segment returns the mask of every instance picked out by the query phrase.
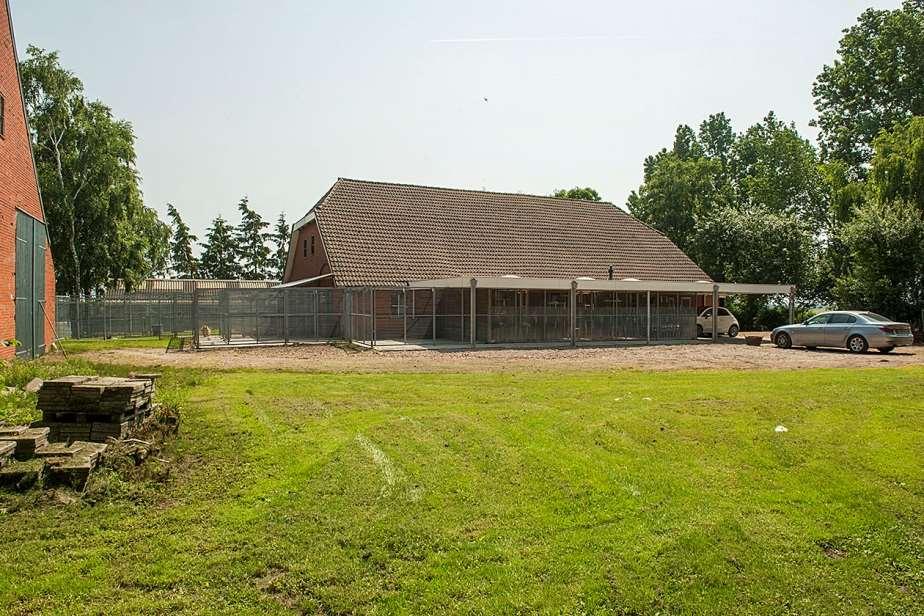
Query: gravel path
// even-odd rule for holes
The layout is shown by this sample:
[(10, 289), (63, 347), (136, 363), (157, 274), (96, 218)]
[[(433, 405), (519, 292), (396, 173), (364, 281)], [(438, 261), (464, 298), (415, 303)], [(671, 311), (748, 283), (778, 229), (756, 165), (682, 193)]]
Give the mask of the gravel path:
[(873, 352), (857, 355), (838, 350), (782, 350), (772, 346), (751, 347), (742, 344), (696, 345), (545, 349), (506, 349), (463, 351), (361, 352), (332, 346), (318, 345), (211, 350), (194, 353), (165, 353), (158, 349), (121, 349), (85, 353), (81, 356), (92, 361), (148, 366), (166, 366), (229, 369), (254, 369), (329, 372), (446, 372), (634, 369), (653, 370), (742, 369), (794, 369), (828, 367), (894, 367), (924, 364), (924, 346), (900, 349), (888, 355)]

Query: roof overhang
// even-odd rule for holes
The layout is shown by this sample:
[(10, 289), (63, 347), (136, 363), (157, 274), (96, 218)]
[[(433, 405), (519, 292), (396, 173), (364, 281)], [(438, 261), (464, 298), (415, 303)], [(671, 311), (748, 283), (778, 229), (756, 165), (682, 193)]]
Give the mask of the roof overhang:
[(284, 288), (296, 287), (309, 284), (316, 281), (328, 278), (333, 276), (333, 272), (313, 277), (296, 280), (274, 286), (273, 288), (277, 289)]
[(462, 276), (462, 277), (415, 281), (408, 282), (408, 288), (467, 288), (473, 286), (477, 288), (567, 290), (574, 286), (577, 290), (592, 291), (642, 291), (710, 294), (716, 290), (722, 295), (746, 294), (751, 295), (788, 295), (795, 292), (795, 285), (773, 284), (714, 283), (706, 281), (686, 282), (647, 280), (622, 280), (564, 279), (509, 277), (488, 277)]

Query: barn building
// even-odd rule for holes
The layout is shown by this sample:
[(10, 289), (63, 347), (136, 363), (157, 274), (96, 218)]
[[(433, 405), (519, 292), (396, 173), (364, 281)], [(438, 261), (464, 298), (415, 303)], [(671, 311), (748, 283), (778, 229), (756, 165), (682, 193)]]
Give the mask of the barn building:
[[(27, 358), (41, 355), (54, 342), (55, 302), (55, 282), (52, 258), (32, 151), (20, 81), (11, 14), (8, 0), (0, 0), (0, 339), (4, 344), (0, 349), (0, 357), (8, 358), (14, 355)], [(18, 341), (18, 347), (11, 344), (12, 339)]]
[(311, 287), (328, 290), (316, 304), (325, 306), (328, 315), (345, 314), (331, 335), (377, 346), (404, 344), (578, 343), (582, 342), (680, 340), (697, 338), (697, 310), (729, 293), (793, 293), (788, 285), (718, 285), (667, 237), (612, 204), (511, 193), (463, 190), (346, 179), (339, 179), (293, 228), (282, 288)]

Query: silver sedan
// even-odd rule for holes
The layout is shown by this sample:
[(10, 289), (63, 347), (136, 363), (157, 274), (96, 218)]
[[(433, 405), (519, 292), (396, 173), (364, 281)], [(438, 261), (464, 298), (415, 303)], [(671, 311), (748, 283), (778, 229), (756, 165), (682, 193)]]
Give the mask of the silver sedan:
[(910, 346), (914, 342), (910, 324), (897, 322), (872, 312), (856, 311), (837, 311), (819, 314), (802, 323), (778, 327), (771, 334), (771, 339), (779, 348), (789, 348), (793, 346), (803, 346), (807, 348), (826, 347), (845, 348), (854, 353), (864, 353), (870, 348), (876, 348), (885, 354), (900, 346)]

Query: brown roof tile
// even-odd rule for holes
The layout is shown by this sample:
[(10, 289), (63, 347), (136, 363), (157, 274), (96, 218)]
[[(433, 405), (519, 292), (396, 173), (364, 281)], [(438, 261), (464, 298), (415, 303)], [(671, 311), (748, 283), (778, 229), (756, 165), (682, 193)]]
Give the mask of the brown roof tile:
[(536, 277), (571, 279), (583, 276), (607, 279), (609, 265), (614, 265), (616, 278), (637, 278), (641, 280), (687, 281), (708, 280), (708, 276), (665, 236), (611, 204), (537, 196), (339, 179), (314, 210), (337, 286), (395, 285), (410, 281), (471, 275)]

